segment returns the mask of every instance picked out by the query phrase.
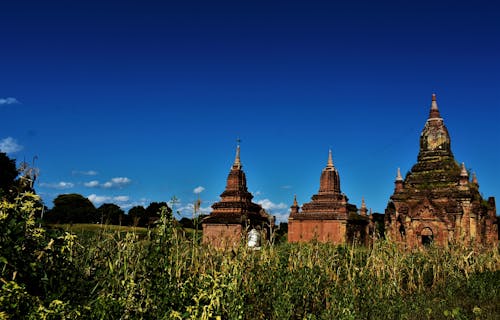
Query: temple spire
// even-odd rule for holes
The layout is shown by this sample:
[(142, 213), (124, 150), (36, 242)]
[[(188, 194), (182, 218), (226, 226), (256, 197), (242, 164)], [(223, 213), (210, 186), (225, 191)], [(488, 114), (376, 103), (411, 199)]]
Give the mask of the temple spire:
[(294, 195), (294, 199), (293, 204), (290, 208), (291, 208), (290, 214), (291, 212), (292, 216), (294, 214), (298, 214), (299, 212), (299, 207), (296, 197), (296, 195)]
[(401, 192), (403, 190), (404, 186), (404, 181), (401, 174), (400, 168), (398, 168), (397, 172), (397, 176), (395, 182), (395, 192)]
[(332, 152), (330, 148), (329, 150), (329, 153), (327, 167), (330, 168), (334, 168), (332, 156)]
[(437, 118), (441, 118), (438, 107), (437, 102), (436, 95), (434, 92), (432, 95), (431, 107), (429, 115), (429, 119)]
[(241, 169), (242, 165), (241, 166), (240, 153), (240, 139), (237, 139), (237, 146), (235, 160), (233, 166), (233, 168)]
[(460, 176), (464, 177), (468, 177), (468, 173), (466, 169), (465, 164), (466, 163), (462, 162), (461, 167), (461, 172)]
[(400, 168), (397, 169), (397, 174), (396, 181), (403, 181), (403, 179), (401, 173)]
[(368, 210), (363, 196), (362, 198), (362, 202), (360, 212), (361, 216), (366, 216), (368, 211)]
[(477, 185), (478, 185), (478, 180), (475, 172), (474, 171), (472, 178), (472, 182)]
[(466, 163), (462, 162), (461, 167), (460, 179), (459, 183), (461, 186), (465, 186), (468, 184), (469, 180), (469, 178), (468, 173), (466, 169), (465, 164)]

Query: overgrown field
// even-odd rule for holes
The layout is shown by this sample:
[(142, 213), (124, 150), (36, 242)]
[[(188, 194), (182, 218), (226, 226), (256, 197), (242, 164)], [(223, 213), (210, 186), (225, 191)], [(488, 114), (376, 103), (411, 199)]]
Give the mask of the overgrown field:
[(2, 287), (0, 293), (0, 318), (71, 319), (316, 319), (498, 319), (500, 314), (500, 256), (498, 248), (475, 250), (463, 247), (435, 248), (410, 252), (400, 250), (391, 242), (379, 241), (369, 248), (320, 244), (282, 244), (264, 247), (261, 251), (247, 251), (244, 246), (228, 251), (218, 251), (200, 245), (196, 235), (188, 237), (164, 214), (157, 227), (144, 234), (112, 232), (86, 232), (76, 236), (70, 233), (53, 233), (37, 228), (34, 223), (30, 198), (25, 196), (16, 204), (2, 203), (0, 214), (0, 264)]

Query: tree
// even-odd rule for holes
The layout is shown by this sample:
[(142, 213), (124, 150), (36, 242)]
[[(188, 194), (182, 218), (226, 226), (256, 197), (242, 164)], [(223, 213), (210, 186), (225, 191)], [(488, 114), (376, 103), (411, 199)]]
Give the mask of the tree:
[(135, 226), (145, 226), (147, 221), (146, 216), (146, 209), (142, 206), (134, 206), (128, 211), (128, 215), (132, 225)]
[(95, 223), (100, 221), (100, 216), (97, 215), (97, 211), (91, 201), (79, 194), (63, 194), (56, 197), (53, 202), (54, 206), (45, 216), (45, 221), (53, 223)]
[(103, 224), (107, 224), (120, 225), (124, 216), (124, 212), (120, 207), (115, 204), (109, 203), (104, 203), (106, 204), (102, 204), (97, 210), (97, 213), (100, 218), (100, 223)]
[(11, 159), (5, 154), (7, 153), (0, 152), (0, 197), (9, 193), (15, 186), (15, 180), (18, 175), (18, 172), (16, 167), (16, 163), (15, 159)]
[(180, 226), (181, 224), (182, 228), (185, 228), (194, 229), (195, 227), (193, 220), (186, 217), (183, 217), (179, 222)]
[(160, 218), (161, 208), (166, 207), (168, 215), (171, 216), (172, 214), (172, 209), (167, 206), (169, 205), (165, 202), (152, 202), (146, 209), (146, 224), (149, 225), (151, 224), (155, 221)]

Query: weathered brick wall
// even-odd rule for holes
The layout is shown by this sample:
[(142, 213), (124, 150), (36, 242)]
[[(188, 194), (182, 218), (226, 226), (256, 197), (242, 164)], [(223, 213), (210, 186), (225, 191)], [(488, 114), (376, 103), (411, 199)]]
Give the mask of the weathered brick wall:
[(316, 240), (320, 242), (330, 242), (336, 244), (341, 244), (346, 242), (346, 220), (290, 220), (288, 227), (288, 242), (307, 242), (312, 240)]
[(242, 240), (242, 226), (239, 224), (203, 224), (203, 243), (208, 244), (215, 247), (222, 248), (228, 248), (236, 246), (239, 246)]

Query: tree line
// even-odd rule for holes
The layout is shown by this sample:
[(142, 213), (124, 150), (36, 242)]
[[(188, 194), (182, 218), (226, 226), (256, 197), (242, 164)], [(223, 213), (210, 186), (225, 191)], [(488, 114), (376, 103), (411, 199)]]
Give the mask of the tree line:
[[(149, 227), (160, 217), (161, 208), (166, 207), (168, 215), (172, 216), (172, 210), (166, 202), (152, 202), (146, 207), (140, 205), (132, 207), (126, 212), (116, 204), (110, 203), (105, 203), (97, 207), (87, 198), (79, 194), (73, 193), (58, 195), (53, 201), (54, 206), (50, 209), (44, 206), (40, 200), (37, 204), (38, 207), (43, 208), (42, 213), (37, 218), (48, 224), (76, 224), (81, 223), (104, 224), (109, 224), (130, 226)], [(33, 187), (38, 175), (37, 170), (29, 166), (26, 162), (22, 162), (18, 169), (15, 159), (8, 158), (6, 153), (0, 152), (0, 199), (6, 199), (11, 202), (18, 195), (24, 192), (29, 192), (36, 193)], [(184, 227), (189, 228), (193, 228), (201, 217), (195, 220), (186, 218), (180, 219), (179, 223)]]
[(123, 225), (132, 226), (147, 227), (151, 225), (160, 217), (159, 212), (162, 207), (166, 207), (168, 214), (172, 215), (172, 211), (166, 202), (151, 202), (146, 208), (143, 206), (135, 206), (129, 209), (127, 213), (117, 205), (112, 203), (105, 203), (96, 208), (90, 200), (79, 194), (74, 193), (70, 194), (62, 194), (56, 197), (53, 202), (54, 206), (44, 214), (43, 220), (48, 223), (61, 224), (85, 223)]

